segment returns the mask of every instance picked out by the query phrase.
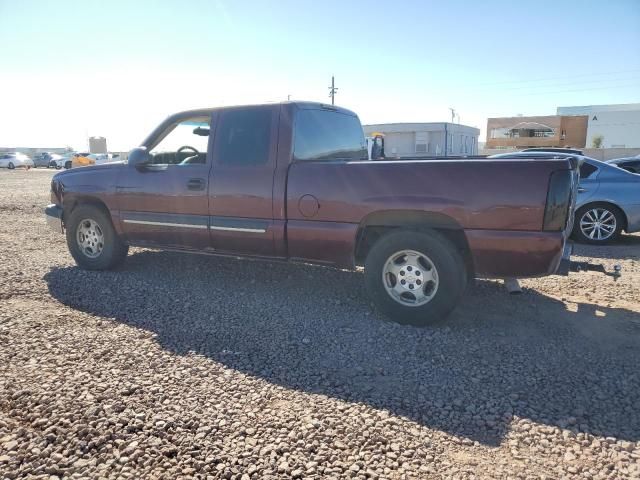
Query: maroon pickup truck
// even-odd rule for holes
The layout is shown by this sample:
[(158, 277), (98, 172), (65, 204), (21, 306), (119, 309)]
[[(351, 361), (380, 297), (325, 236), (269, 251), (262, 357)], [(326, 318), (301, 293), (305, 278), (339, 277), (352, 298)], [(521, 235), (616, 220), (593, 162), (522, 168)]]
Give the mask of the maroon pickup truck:
[(113, 268), (125, 259), (130, 245), (223, 255), (303, 262), (350, 269), (363, 265), (365, 285), (376, 307), (400, 323), (425, 324), (446, 316), (458, 302), (470, 277), (514, 278), (547, 275), (556, 272), (563, 257), (577, 189), (577, 162), (571, 158), (525, 159), (437, 158), (425, 160), (369, 161), (360, 119), (349, 110), (316, 103), (289, 102), (276, 104), (193, 110), (172, 115), (150, 134), (141, 146), (130, 153), (128, 162), (78, 168), (56, 174), (51, 183), (51, 204), (46, 209), (47, 220), (59, 231), (64, 232), (72, 256), (81, 268), (99, 270)]

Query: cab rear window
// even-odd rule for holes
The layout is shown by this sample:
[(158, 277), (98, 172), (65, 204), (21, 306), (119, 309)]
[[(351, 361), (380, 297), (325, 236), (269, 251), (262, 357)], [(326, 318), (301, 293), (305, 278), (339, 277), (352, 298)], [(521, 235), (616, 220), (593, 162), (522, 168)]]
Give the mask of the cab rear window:
[(294, 159), (302, 161), (317, 160), (366, 160), (368, 157), (364, 135), (360, 122), (356, 116), (330, 110), (310, 109), (298, 110), (295, 122)]

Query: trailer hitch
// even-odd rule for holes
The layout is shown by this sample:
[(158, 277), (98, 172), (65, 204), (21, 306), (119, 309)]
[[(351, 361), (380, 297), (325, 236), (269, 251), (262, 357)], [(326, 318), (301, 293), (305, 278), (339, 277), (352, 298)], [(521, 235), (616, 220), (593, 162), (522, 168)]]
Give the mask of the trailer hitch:
[(580, 262), (571, 260), (573, 261), (569, 261), (568, 270), (572, 272), (577, 272), (590, 271), (602, 273), (613, 278), (615, 282), (616, 280), (621, 277), (621, 266), (617, 264), (613, 266), (613, 271), (607, 271), (603, 264), (595, 264), (587, 262)]

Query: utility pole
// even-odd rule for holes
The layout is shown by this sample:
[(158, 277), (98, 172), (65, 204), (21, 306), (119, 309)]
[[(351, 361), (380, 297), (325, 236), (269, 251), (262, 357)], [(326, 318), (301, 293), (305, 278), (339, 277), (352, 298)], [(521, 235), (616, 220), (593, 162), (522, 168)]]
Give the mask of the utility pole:
[(454, 119), (456, 114), (456, 112), (454, 108), (449, 107), (449, 109), (451, 112), (451, 123), (454, 123)]
[(335, 95), (338, 89), (335, 86), (334, 76), (332, 76), (332, 82), (330, 87), (329, 88), (329, 96), (330, 96), (332, 101), (332, 105), (336, 104), (335, 103)]

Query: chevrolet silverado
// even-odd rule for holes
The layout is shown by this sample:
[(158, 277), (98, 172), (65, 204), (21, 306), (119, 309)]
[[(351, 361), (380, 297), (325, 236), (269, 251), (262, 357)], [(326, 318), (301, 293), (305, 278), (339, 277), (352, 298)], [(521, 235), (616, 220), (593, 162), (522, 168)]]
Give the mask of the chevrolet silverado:
[(45, 211), (49, 224), (64, 233), (71, 254), (80, 267), (95, 270), (112, 269), (126, 258), (129, 246), (136, 246), (327, 265), (344, 269), (364, 268), (364, 283), (373, 303), (397, 322), (424, 325), (445, 317), (457, 304), (470, 277), (518, 278), (553, 274), (559, 268), (571, 228), (578, 179), (576, 159), (550, 155), (546, 158), (437, 158), (414, 160), (370, 161), (359, 117), (346, 109), (310, 102), (287, 103), (194, 110), (171, 115), (129, 154), (128, 161), (73, 169), (56, 174), (51, 183), (51, 203)]

